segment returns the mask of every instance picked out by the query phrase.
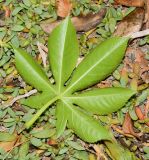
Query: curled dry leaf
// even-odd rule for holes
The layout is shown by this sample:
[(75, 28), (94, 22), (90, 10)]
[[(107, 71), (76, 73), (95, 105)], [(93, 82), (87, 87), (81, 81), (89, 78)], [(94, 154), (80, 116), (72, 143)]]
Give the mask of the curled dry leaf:
[(124, 36), (131, 35), (132, 33), (140, 31), (141, 28), (143, 23), (144, 17), (145, 14), (144, 9), (140, 8), (138, 8), (136, 9), (127, 16), (118, 24), (115, 33), (114, 31), (114, 36)]
[(118, 4), (126, 6), (140, 7), (142, 7), (144, 6), (144, 0), (115, 0), (115, 4)]
[(125, 64), (127, 70), (132, 73), (136, 75), (134, 76), (138, 78), (138, 80), (141, 79), (146, 83), (148, 84), (149, 82), (149, 73), (148, 75), (149, 68), (148, 61), (145, 57), (145, 53), (142, 52), (142, 50), (137, 48), (138, 49), (134, 48), (128, 48), (126, 52), (126, 56), (124, 60), (124, 64)]
[(64, 18), (65, 17), (67, 17), (69, 15), (72, 8), (72, 4), (71, 4), (70, 0), (57, 0), (57, 15)]
[(132, 136), (139, 137), (137, 133), (135, 133), (133, 127), (133, 123), (130, 116), (128, 112), (127, 112), (125, 116), (124, 122), (122, 128), (124, 133), (134, 135)]
[[(72, 22), (78, 32), (85, 32), (90, 30), (98, 25), (101, 21), (105, 15), (106, 13), (106, 9), (101, 9), (98, 13), (94, 14), (89, 14), (85, 16), (73, 17), (71, 19)], [(51, 33), (53, 29), (61, 23), (61, 20), (57, 21), (51, 23), (50, 21), (50, 23), (47, 21), (43, 21), (41, 24), (42, 29), (47, 33)]]

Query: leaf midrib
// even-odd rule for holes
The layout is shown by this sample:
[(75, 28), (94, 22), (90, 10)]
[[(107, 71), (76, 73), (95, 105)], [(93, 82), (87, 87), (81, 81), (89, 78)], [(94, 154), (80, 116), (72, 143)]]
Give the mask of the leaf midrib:
[(109, 97), (110, 96), (114, 96), (119, 95), (119, 93), (115, 94), (101, 94), (99, 95), (97, 92), (97, 95), (91, 95), (77, 96), (73, 96), (63, 97), (65, 100), (65, 98), (68, 99), (77, 99), (80, 98), (78, 99), (84, 98), (86, 98), (93, 97), (91, 98), (96, 97), (98, 98), (100, 95), (100, 97), (105, 97), (105, 96)]
[(68, 28), (67, 30), (68, 26), (68, 23), (69, 25), (68, 20), (66, 24), (64, 27), (65, 29), (63, 30), (65, 30), (64, 34), (63, 38), (64, 36), (63, 42), (63, 46), (61, 50), (61, 54), (59, 55), (61, 55), (60, 59), (61, 59), (60, 63), (61, 61), (60, 66), (60, 70), (59, 83), (58, 90), (60, 94), (61, 89), (62, 77), (63, 63), (64, 52), (65, 46), (65, 42), (67, 38), (66, 34), (67, 36), (67, 32)]

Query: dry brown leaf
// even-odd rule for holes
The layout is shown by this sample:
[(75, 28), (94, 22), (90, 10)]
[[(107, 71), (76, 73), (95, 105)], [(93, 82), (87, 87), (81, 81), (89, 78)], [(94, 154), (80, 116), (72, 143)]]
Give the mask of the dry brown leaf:
[(7, 6), (3, 6), (3, 8), (5, 12), (5, 18), (11, 17), (10, 16), (10, 12), (11, 14), (10, 8)]
[(118, 4), (126, 6), (140, 7), (142, 7), (144, 6), (144, 0), (115, 0), (115, 4)]
[(146, 0), (146, 27), (145, 25), (146, 29), (149, 28), (149, 0)]
[(7, 152), (11, 150), (11, 148), (12, 150), (19, 138), (19, 136), (15, 136), (17, 137), (12, 141), (8, 142), (0, 142), (0, 148), (2, 148)]
[[(98, 25), (101, 21), (105, 15), (106, 13), (106, 9), (101, 9), (98, 13), (94, 14), (89, 14), (85, 16), (73, 17), (71, 19), (73, 24), (78, 32), (85, 32), (90, 30)], [(61, 20), (53, 22), (52, 23), (47, 21), (43, 21), (41, 24), (42, 29), (47, 33), (51, 33), (53, 29), (61, 23)]]
[(11, 150), (14, 146), (16, 141), (13, 141), (9, 142), (0, 142), (0, 148), (2, 148), (7, 152)]
[[(144, 114), (138, 105), (137, 107), (136, 105), (135, 110), (137, 117), (138, 115), (139, 120), (146, 120), (144, 119), (148, 118), (149, 108), (149, 97), (144, 108)], [(146, 122), (146, 125), (149, 126), (149, 122)]]
[(135, 108), (135, 112), (137, 116), (140, 120), (144, 120), (145, 116), (144, 118), (144, 115), (141, 110), (139, 106), (136, 106)]
[(64, 18), (65, 17), (67, 17), (70, 13), (72, 8), (72, 4), (71, 4), (70, 0), (57, 0), (57, 15)]
[(126, 52), (126, 57), (125, 55), (124, 63), (128, 71), (134, 73), (137, 78), (141, 80), (142, 79), (147, 85), (149, 82), (149, 73), (148, 75), (149, 69), (148, 61), (145, 57), (145, 54), (143, 53), (141, 49), (137, 48), (131, 48), (129, 47)]
[(137, 133), (135, 133), (133, 127), (133, 123), (130, 116), (128, 112), (127, 112), (125, 116), (125, 117), (122, 128), (124, 133), (134, 135), (132, 136), (139, 137)]
[(48, 145), (53, 146), (57, 146), (58, 142), (57, 144), (57, 141), (53, 139), (49, 139), (47, 142)]
[(131, 13), (127, 16), (117, 25), (116, 30), (114, 33), (115, 36), (126, 36), (132, 34), (132, 33), (140, 31), (141, 28), (143, 23), (144, 17), (145, 14), (144, 9), (140, 8), (135, 9), (132, 13)]

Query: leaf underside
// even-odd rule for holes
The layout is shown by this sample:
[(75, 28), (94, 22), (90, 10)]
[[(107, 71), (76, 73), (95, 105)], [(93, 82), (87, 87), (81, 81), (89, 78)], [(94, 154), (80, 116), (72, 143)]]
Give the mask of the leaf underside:
[(105, 115), (116, 111), (123, 107), (127, 101), (134, 93), (134, 92), (128, 89), (122, 88), (115, 88), (93, 89), (86, 91), (77, 92), (93, 85), (109, 76), (116, 68), (119, 64), (124, 56), (125, 50), (127, 46), (128, 38), (121, 38), (117, 37), (111, 38), (107, 40), (99, 45), (87, 55), (77, 68), (75, 68), (79, 54), (79, 47), (77, 39), (76, 32), (73, 26), (69, 17), (68, 17), (52, 32), (48, 42), (49, 58), (50, 63), (51, 67), (55, 81), (54, 85), (51, 84), (43, 70), (42, 67), (37, 64), (29, 54), (22, 50), (14, 48), (16, 64), (17, 69), (20, 74), (24, 79), (24, 80), (35, 88), (41, 92), (36, 95), (22, 100), (21, 103), (30, 106), (30, 107), (39, 109), (33, 119), (31, 119), (29, 126), (43, 113), (45, 109), (54, 102), (56, 102), (56, 113), (57, 123), (56, 121), (57, 135), (58, 137), (62, 134), (66, 126), (72, 129), (79, 137), (88, 142), (95, 142), (99, 140), (110, 140), (112, 136), (108, 129), (101, 124), (90, 115), (94, 114)]

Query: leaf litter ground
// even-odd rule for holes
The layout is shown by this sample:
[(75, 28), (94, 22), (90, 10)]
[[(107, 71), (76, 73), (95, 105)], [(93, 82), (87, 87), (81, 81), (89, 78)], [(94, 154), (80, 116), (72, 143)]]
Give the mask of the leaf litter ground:
[[(102, 158), (106, 159), (110, 159), (110, 154), (105, 148), (104, 144), (100, 142), (96, 144), (88, 144), (83, 142), (74, 135), (71, 130), (65, 130), (64, 134), (58, 139), (55, 140), (55, 107), (49, 108), (41, 118), (38, 121), (31, 132), (27, 132), (23, 127), (25, 122), (26, 122), (32, 117), (36, 110), (20, 105), (17, 101), (12, 107), (0, 108), (1, 125), (0, 130), (2, 134), (0, 141), (1, 151), (0, 159), (21, 159), (22, 157), (26, 157), (26, 159), (80, 159), (98, 159)], [(148, 134), (149, 130), (147, 126), (148, 124), (148, 108), (149, 108), (147, 99), (148, 95), (148, 68), (148, 44), (147, 37), (132, 41), (127, 51), (123, 62), (113, 74), (106, 80), (97, 85), (97, 87), (104, 88), (110, 86), (129, 86), (138, 90), (138, 95), (126, 104), (124, 108), (118, 112), (107, 116), (95, 116), (95, 118), (99, 119), (103, 122), (101, 123), (110, 125), (117, 140), (119, 142), (125, 147), (132, 151), (141, 159), (148, 159), (149, 150), (148, 147)], [(24, 47), (31, 53), (33, 57), (37, 59), (39, 63), (42, 63), (42, 57), (37, 48), (37, 40), (44, 45), (47, 43), (47, 35), (42, 30), (39, 25), (39, 22), (48, 18), (52, 21), (57, 19), (54, 0), (47, 8), (47, 2), (26, 1), (22, 1), (19, 5), (17, 1), (9, 1), (3, 2), (0, 3), (1, 10), (0, 15), (1, 19), (0, 24), (1, 25), (0, 32), (1, 43), (0, 62), (0, 83), (1, 81), (0, 95), (1, 103), (8, 102), (18, 95), (23, 95), (32, 89), (32, 87), (25, 84), (25, 82), (18, 75), (14, 63), (14, 56), (7, 48), (9, 47), (7, 42), (10, 42), (16, 46)], [(122, 15), (121, 6), (114, 8), (115, 7), (110, 7), (106, 16), (102, 23), (100, 23), (95, 32), (88, 32), (82, 35), (79, 35), (81, 52), (81, 57), (103, 40), (109, 37), (114, 31), (116, 23), (122, 19)], [(86, 1), (74, 5), (73, 14), (76, 15), (81, 11), (85, 15), (89, 12), (98, 12), (98, 5), (94, 2), (90, 3)], [(46, 71), (50, 79), (52, 83), (53, 79), (49, 70), (45, 67)], [(131, 123), (125, 123), (129, 121)], [(23, 17), (21, 20), (20, 16)]]

